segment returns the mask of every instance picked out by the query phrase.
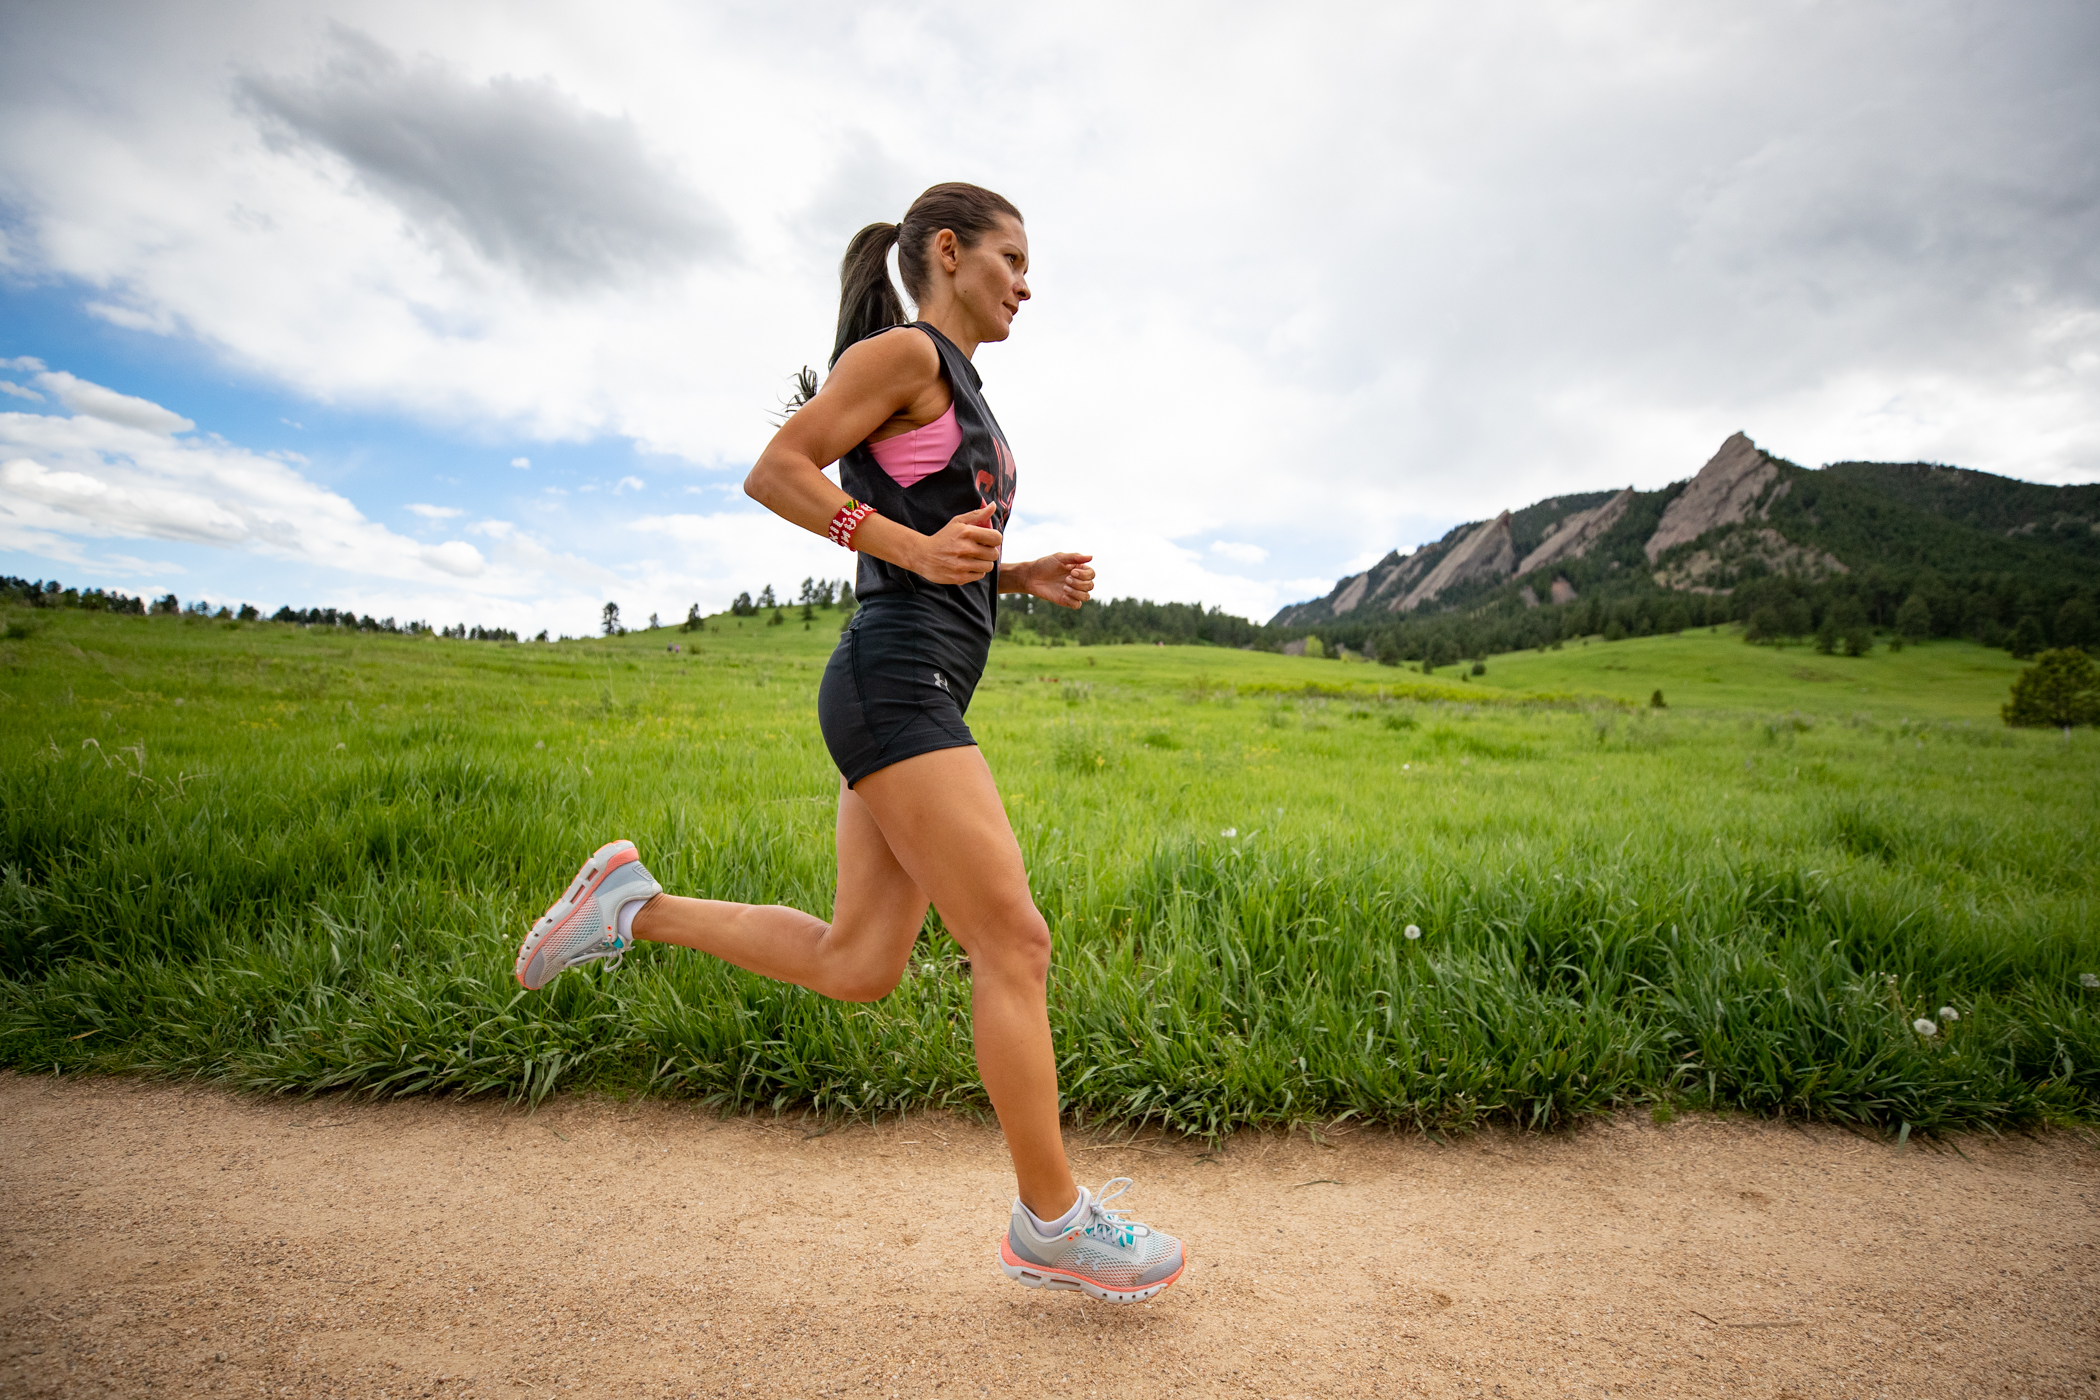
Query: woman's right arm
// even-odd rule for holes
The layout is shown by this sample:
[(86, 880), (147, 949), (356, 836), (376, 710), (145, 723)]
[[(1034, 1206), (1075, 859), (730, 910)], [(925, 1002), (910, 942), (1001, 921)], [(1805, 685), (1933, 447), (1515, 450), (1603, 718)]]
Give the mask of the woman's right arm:
[[(829, 525), (851, 498), (821, 472), (891, 419), (940, 387), (939, 354), (924, 334), (876, 335), (847, 349), (817, 395), (789, 418), (758, 458), (746, 479), (745, 492), (777, 515), (820, 536), (828, 536)], [(1001, 535), (987, 525), (993, 506), (956, 517), (932, 537), (878, 514), (867, 517), (853, 533), (854, 547), (938, 583), (972, 583), (997, 566)]]

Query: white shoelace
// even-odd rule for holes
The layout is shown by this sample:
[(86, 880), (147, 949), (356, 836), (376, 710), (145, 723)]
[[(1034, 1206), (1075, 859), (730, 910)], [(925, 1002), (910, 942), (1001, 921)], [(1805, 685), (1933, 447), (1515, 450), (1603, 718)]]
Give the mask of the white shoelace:
[[(1110, 1178), (1090, 1199), (1089, 1219), (1082, 1229), (1098, 1238), (1111, 1240), (1120, 1247), (1131, 1248), (1136, 1238), (1151, 1234), (1149, 1227), (1127, 1219), (1128, 1210), (1109, 1209), (1107, 1202), (1121, 1195), (1134, 1184), (1130, 1177)], [(1106, 1226), (1105, 1230), (1097, 1230), (1097, 1226)]]

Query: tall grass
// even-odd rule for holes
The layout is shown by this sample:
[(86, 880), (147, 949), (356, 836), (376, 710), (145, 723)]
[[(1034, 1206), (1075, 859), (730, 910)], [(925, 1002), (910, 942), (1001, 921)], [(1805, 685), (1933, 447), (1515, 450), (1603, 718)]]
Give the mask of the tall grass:
[[(1692, 714), (1284, 693), (1259, 659), (1211, 652), (1192, 688), (1185, 655), (1001, 649), (973, 711), (1057, 939), (1051, 1005), (1068, 1108), (1085, 1119), (1147, 1121), (1197, 1133), (1348, 1117), (1437, 1128), (1497, 1119), (1545, 1128), (1617, 1106), (1660, 1101), (1932, 1130), (2093, 1118), (2100, 1105), (2100, 994), (2078, 980), (2100, 966), (2093, 924), (2100, 744), (1986, 728), (1775, 710)], [(540, 994), (519, 993), (507, 974), (521, 929), (598, 841), (630, 835), (668, 887), (721, 897), (829, 908), (834, 783), (811, 717), (816, 669), (834, 630), (699, 634), (698, 653), (672, 658), (642, 639), (552, 648), (402, 641), (82, 616), (0, 655), (0, 1060), (19, 1068), (149, 1072), (286, 1092), (498, 1094), (530, 1101), (569, 1087), (684, 1095), (722, 1106), (875, 1115), (928, 1104), (981, 1107), (969, 1038), (967, 966), (934, 918), (898, 991), (871, 1007), (835, 1004), (692, 954), (645, 945), (618, 970), (569, 974)]]

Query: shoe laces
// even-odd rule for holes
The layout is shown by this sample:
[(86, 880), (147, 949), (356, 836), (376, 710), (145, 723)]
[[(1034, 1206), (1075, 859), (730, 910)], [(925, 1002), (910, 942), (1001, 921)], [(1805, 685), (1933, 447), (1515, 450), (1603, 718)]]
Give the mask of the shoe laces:
[(1081, 1228), (1085, 1233), (1114, 1243), (1122, 1248), (1133, 1248), (1135, 1239), (1151, 1234), (1149, 1227), (1128, 1219), (1128, 1209), (1111, 1209), (1106, 1203), (1121, 1195), (1134, 1184), (1130, 1177), (1118, 1177), (1105, 1181), (1099, 1192), (1091, 1197), (1086, 1222)]
[(592, 962), (602, 962), (607, 971), (617, 969), (623, 961), (629, 945), (615, 937), (601, 939), (573, 956), (565, 966), (569, 968), (577, 968)]

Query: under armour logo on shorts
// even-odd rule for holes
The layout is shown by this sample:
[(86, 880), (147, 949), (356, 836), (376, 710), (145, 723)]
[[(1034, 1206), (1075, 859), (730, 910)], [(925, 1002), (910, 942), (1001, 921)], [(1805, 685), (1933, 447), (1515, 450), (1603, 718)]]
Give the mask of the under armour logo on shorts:
[(949, 689), (948, 684), (943, 674), (937, 671), (931, 672), (933, 682), (936, 686), (946, 691)]

